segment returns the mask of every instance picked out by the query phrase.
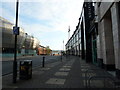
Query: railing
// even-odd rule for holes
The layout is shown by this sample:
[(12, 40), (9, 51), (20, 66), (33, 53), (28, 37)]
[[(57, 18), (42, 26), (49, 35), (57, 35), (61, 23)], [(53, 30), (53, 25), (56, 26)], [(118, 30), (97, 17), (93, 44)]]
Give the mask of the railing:
[[(88, 80), (88, 88), (97, 88), (95, 87), (100, 88), (115, 88), (115, 83), (114, 85), (115, 80), (111, 77), (107, 76), (92, 76), (94, 77), (90, 77)], [(96, 85), (90, 85), (94, 83), (91, 82), (94, 82), (94, 80)]]
[(96, 69), (87, 69), (85, 72), (85, 87), (88, 88), (116, 88), (115, 79), (104, 70)]

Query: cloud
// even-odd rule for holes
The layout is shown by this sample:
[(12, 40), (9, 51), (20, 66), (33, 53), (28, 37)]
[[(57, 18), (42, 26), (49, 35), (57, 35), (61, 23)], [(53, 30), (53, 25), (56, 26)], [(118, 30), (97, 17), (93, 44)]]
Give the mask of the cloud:
[(35, 2), (31, 3), (21, 3), (21, 8), (20, 10), (22, 14), (28, 16), (32, 17), (36, 19), (43, 20), (49, 20), (48, 24), (56, 26), (56, 25), (59, 26), (62, 24), (62, 27), (65, 23), (65, 26), (67, 22), (69, 26), (70, 23), (71, 25), (77, 22), (78, 24), (78, 20), (80, 15), (81, 2), (79, 0), (75, 1), (77, 0), (73, 1), (74, 0), (70, 1), (72, 0), (67, 1), (69, 0), (51, 0), (47, 1), (49, 0), (45, 1), (47, 0), (43, 0), (39, 3)]
[[(75, 2), (74, 5), (76, 5), (79, 7), (79, 8), (74, 7), (76, 6), (73, 6), (73, 4), (74, 3), (69, 3), (64, 1), (65, 2), (60, 1), (62, 2), (57, 1), (59, 2), (47, 2), (47, 4), (44, 0), (44, 3), (40, 4), (42, 3), (35, 3), (36, 4), (35, 5), (33, 9), (32, 7), (34, 4), (33, 2), (32, 4), (30, 3), (24, 3), (22, 4), (21, 2), (21, 13), (24, 15), (32, 17), (36, 19), (42, 20), (46, 20), (50, 22), (47, 22), (47, 24), (52, 26), (53, 30), (60, 30), (65, 31), (67, 30), (69, 25), (71, 26), (71, 28), (75, 30), (76, 26), (77, 25), (80, 14), (80, 10), (78, 9), (81, 8), (78, 5), (81, 5), (80, 4), (79, 2), (77, 5)], [(55, 1), (57, 0), (52, 0)]]
[[(20, 28), (22, 26), (27, 33), (31, 35), (33, 35), (38, 38), (39, 38), (41, 43), (45, 45), (49, 44), (49, 45), (55, 49), (57, 49), (59, 46), (61, 49), (60, 41), (62, 44), (63, 39), (64, 39), (66, 43), (67, 39), (68, 29), (69, 25), (71, 28), (71, 34), (74, 31), (78, 22), (78, 20), (80, 16), (82, 5), (81, 0), (40, 0), (35, 2), (35, 1), (31, 3), (32, 2), (25, 1), (27, 2), (23, 2), (20, 0), (21, 1), (19, 7), (19, 24)], [(6, 8), (4, 7), (2, 8), (4, 12), (5, 17), (7, 17), (7, 19), (13, 22), (13, 20), (15, 16), (13, 14), (9, 14), (15, 12), (15, 3), (8, 3)], [(53, 36), (58, 32), (59, 33), (61, 33), (61, 38), (56, 37), (55, 36), (53, 40)], [(48, 35), (50, 37), (47, 37)], [(10, 7), (10, 11), (9, 9)], [(57, 35), (59, 35), (58, 33)], [(44, 37), (45, 35), (46, 37)]]
[[(1, 16), (7, 19), (13, 23), (15, 22), (15, 18), (14, 20), (15, 16), (15, 12), (11, 9), (14, 8), (13, 3), (6, 2), (8, 3), (2, 2), (1, 5), (0, 9), (1, 7)], [(12, 5), (9, 5), (10, 4)]]

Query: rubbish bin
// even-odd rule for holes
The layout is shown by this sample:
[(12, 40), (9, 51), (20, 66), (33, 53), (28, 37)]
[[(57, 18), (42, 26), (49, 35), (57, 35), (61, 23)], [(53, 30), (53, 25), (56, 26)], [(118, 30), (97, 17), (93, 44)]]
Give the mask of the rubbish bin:
[(19, 75), (19, 77), (21, 80), (25, 80), (33, 78), (32, 77), (32, 60), (22, 60), (24, 61), (20, 61)]

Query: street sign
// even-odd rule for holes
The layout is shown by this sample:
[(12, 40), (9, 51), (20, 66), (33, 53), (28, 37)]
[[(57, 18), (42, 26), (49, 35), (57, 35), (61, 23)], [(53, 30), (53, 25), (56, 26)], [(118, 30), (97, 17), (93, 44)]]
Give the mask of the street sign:
[(19, 35), (19, 27), (13, 27), (13, 34), (15, 35)]

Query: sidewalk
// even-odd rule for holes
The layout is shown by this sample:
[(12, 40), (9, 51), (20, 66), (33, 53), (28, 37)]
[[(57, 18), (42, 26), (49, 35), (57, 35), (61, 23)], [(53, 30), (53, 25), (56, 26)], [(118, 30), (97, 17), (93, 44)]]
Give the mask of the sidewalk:
[[(15, 84), (12, 83), (12, 75), (8, 75), (3, 77), (3, 85), (2, 83), (3, 88), (86, 88), (85, 77), (85, 72), (86, 70), (91, 68), (98, 69), (102, 71), (101, 69), (93, 65), (86, 63), (78, 57), (74, 56), (71, 56), (67, 58), (65, 56), (62, 61), (63, 62), (59, 61), (45, 65), (45, 66), (43, 69), (41, 66), (34, 69), (33, 68), (32, 79), (26, 80), (19, 80), (19, 78), (17, 79), (17, 83)], [(97, 83), (98, 85), (102, 85), (101, 82), (97, 81), (98, 82), (94, 82)], [(106, 74), (107, 74), (109, 75), (110, 74), (106, 72)]]
[[(2, 57), (2, 61), (13, 61), (14, 59), (14, 57)], [(28, 57), (35, 57), (33, 56), (17, 56), (17, 59), (20, 59)]]

